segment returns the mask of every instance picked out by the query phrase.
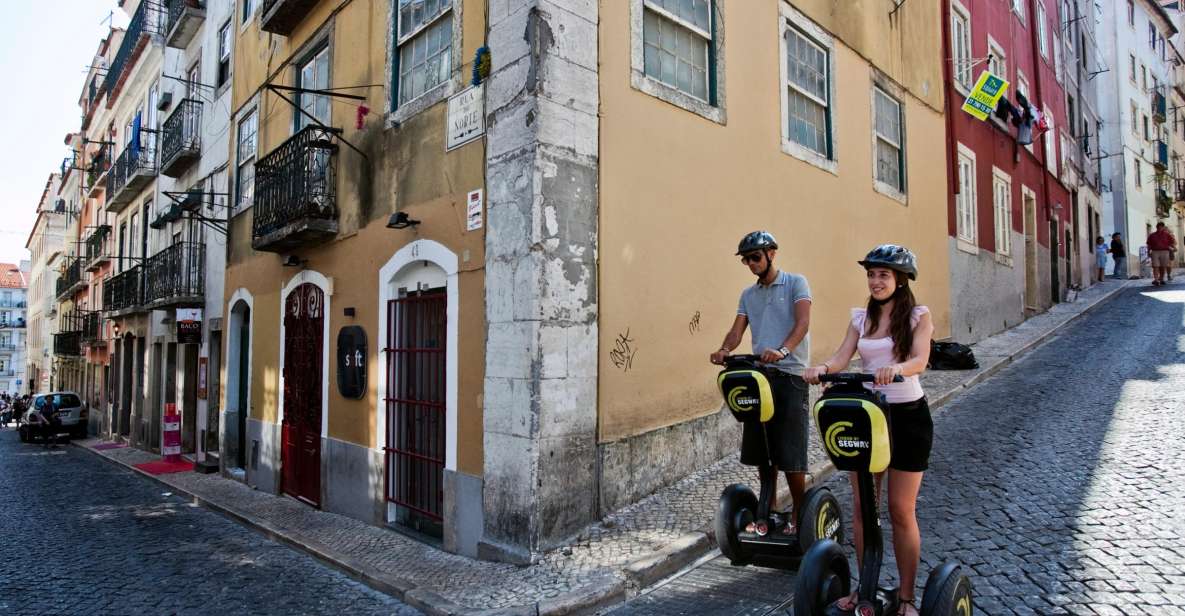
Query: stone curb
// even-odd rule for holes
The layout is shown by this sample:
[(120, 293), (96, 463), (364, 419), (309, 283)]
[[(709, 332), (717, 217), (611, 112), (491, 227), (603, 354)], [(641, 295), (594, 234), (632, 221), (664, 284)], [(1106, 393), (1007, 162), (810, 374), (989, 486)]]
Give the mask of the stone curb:
[[(675, 573), (715, 549), (715, 533), (711, 525), (678, 538), (659, 551), (631, 561), (623, 568), (624, 580), (607, 573), (602, 584), (593, 584), (557, 597), (511, 608), (477, 611), (465, 608), (429, 590), (418, 588), (415, 584), (383, 573), (347, 557), (335, 556), (329, 548), (313, 541), (299, 539), (273, 526), (265, 520), (206, 499), (157, 477), (85, 446), (72, 442), (71, 444), (115, 465), (132, 471), (159, 483), (205, 507), (259, 532), (268, 538), (308, 554), (371, 588), (392, 596), (432, 616), (454, 616), (464, 614), (476, 614), (482, 616), (573, 616), (593, 613), (633, 596), (648, 586)], [(1066, 327), (1130, 286), (1132, 281), (1126, 282), (1100, 297), (1061, 323), (1006, 356), (1001, 356), (992, 364), (966, 381), (932, 398), (930, 402), (932, 410), (941, 407), (964, 391), (994, 375), (1021, 357), (1047, 341)], [(827, 460), (809, 470), (809, 484), (824, 482), (837, 471)], [(779, 491), (779, 500), (786, 500), (790, 494), (784, 489)]]

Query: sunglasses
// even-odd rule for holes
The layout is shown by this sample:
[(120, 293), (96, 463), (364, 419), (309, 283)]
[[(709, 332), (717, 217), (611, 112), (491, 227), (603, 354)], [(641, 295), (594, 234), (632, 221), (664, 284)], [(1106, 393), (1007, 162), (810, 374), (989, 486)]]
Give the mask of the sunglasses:
[(752, 253), (741, 256), (741, 261), (743, 264), (756, 263), (760, 263), (763, 258), (763, 253)]

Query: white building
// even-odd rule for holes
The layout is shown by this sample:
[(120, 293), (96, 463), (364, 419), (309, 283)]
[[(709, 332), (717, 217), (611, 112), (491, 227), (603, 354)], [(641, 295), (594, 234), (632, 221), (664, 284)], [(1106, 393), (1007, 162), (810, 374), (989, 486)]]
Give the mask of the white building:
[(0, 262), (0, 392), (15, 394), (26, 391), (26, 370), (25, 359), (27, 322), (27, 307), (26, 292), (28, 285), (26, 276), (30, 265), (28, 261), (23, 261), (19, 266)]
[(1158, 220), (1169, 218), (1172, 200), (1167, 173), (1170, 165), (1167, 127), (1167, 91), (1171, 84), (1170, 60), (1172, 53), (1168, 40), (1178, 32), (1171, 16), (1162, 6), (1150, 0), (1112, 0), (1099, 3), (1097, 35), (1102, 60), (1110, 70), (1097, 74), (1100, 108), (1103, 118), (1099, 155), (1102, 159), (1102, 234), (1109, 239), (1113, 232), (1121, 233), (1128, 252), (1126, 276), (1140, 274), (1139, 251)]
[(57, 277), (58, 258), (64, 246), (65, 208), (58, 209), (55, 204), (59, 190), (60, 174), (54, 173), (49, 176), (39, 204), (33, 227), (25, 246), (31, 253), (30, 269), (26, 297), (27, 308), (25, 358), (25, 373), (27, 377), (22, 384), (22, 392), (49, 392), (52, 371), (52, 323), (58, 314), (55, 293)]

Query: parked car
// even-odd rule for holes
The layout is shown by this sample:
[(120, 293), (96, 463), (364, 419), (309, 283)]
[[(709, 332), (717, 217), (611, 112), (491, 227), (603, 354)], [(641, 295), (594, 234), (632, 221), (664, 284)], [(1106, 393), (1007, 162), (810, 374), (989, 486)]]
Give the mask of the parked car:
[(22, 441), (28, 442), (36, 429), (36, 420), (30, 416), (36, 413), (40, 413), (46, 402), (47, 398), (52, 398), (62, 433), (69, 433), (72, 438), (83, 438), (87, 437), (88, 421), (88, 411), (79, 396), (73, 392), (63, 391), (37, 395), (33, 399), (32, 405), (26, 412), (20, 427), (20, 437)]

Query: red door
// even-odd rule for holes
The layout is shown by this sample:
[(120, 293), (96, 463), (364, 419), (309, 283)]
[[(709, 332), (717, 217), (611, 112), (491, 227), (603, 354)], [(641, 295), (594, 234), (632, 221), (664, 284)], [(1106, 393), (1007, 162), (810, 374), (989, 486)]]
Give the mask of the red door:
[(446, 435), (446, 314), (447, 300), (443, 289), (414, 294), (388, 303), (387, 373), (386, 378), (388, 397), (385, 401), (387, 417), (386, 476), (386, 499), (397, 506), (397, 522), (431, 535), (441, 535)]
[(320, 500), (320, 461), (321, 437), (324, 304), (323, 292), (314, 285), (306, 283), (299, 286), (288, 296), (285, 306), (284, 388), (281, 465), (282, 471), (282, 490), (287, 494), (318, 507)]

